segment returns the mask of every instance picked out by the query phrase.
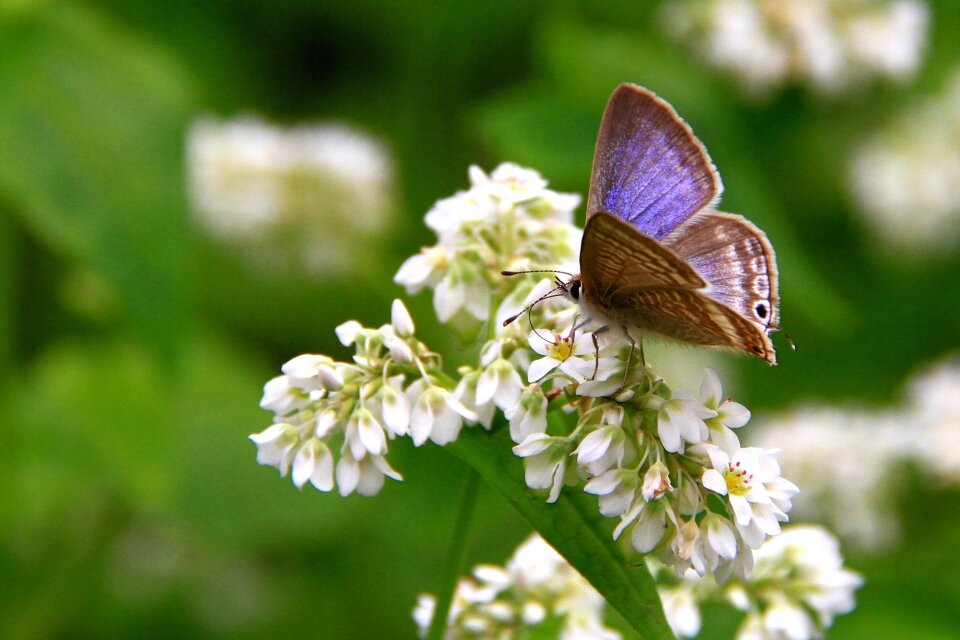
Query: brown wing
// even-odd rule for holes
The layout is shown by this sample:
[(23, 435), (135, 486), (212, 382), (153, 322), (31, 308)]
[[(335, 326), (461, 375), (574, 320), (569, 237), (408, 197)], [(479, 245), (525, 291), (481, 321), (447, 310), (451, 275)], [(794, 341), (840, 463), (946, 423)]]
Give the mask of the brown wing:
[(707, 286), (706, 282), (696, 271), (662, 243), (638, 231), (631, 225), (606, 212), (598, 212), (588, 219), (582, 239), (581, 252), (581, 279), (584, 291), (591, 298), (607, 299), (619, 292), (651, 288), (690, 289), (701, 289)]
[(772, 365), (777, 364), (773, 346), (764, 329), (725, 304), (696, 291), (672, 289), (645, 289), (621, 293), (610, 297), (608, 309), (626, 326), (632, 326), (691, 344), (730, 349), (743, 352), (762, 358)]
[(774, 251), (764, 233), (746, 219), (733, 214), (706, 212), (695, 216), (663, 240), (682, 259), (693, 267), (710, 284), (705, 294), (724, 303), (746, 318), (772, 330), (779, 328), (778, 274)]

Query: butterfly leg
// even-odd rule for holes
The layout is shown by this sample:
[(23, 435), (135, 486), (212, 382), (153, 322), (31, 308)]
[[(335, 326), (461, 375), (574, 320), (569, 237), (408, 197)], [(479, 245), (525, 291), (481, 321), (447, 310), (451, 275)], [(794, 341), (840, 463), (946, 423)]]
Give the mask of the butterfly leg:
[(592, 333), (592, 339), (595, 350), (595, 368), (591, 380), (595, 380), (599, 369), (599, 353), (600, 349), (599, 345), (598, 336), (606, 332), (609, 328), (607, 325), (599, 328)]
[[(621, 327), (621, 328), (625, 337), (630, 344), (630, 349), (626, 363), (623, 382), (620, 389), (626, 387), (630, 371), (630, 367), (632, 363), (633, 354), (637, 346), (637, 343), (629, 333), (626, 326)], [(641, 341), (640, 348), (641, 360), (643, 361), (644, 357), (643, 353), (642, 338)], [(645, 367), (645, 361), (643, 366)]]

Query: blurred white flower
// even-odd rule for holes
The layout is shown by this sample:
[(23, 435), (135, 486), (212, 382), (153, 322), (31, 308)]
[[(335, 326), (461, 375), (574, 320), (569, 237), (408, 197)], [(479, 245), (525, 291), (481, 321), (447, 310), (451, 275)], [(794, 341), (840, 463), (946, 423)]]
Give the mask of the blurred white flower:
[(957, 70), (940, 94), (908, 109), (887, 128), (877, 133), (856, 151), (850, 169), (850, 186), (867, 230), (899, 259), (906, 255), (915, 259), (947, 254), (960, 246), (960, 107), (960, 70)]
[(863, 83), (873, 77), (902, 82), (912, 77), (920, 66), (927, 45), (929, 10), (922, 0), (688, 0), (672, 0), (663, 7), (664, 26), (672, 36), (687, 43), (711, 64), (736, 76), (748, 92), (760, 95), (789, 82), (807, 83), (817, 91), (835, 93)]
[(895, 541), (900, 533), (893, 502), (898, 465), (908, 458), (916, 433), (890, 413), (811, 406), (764, 420), (753, 434), (753, 441), (761, 446), (775, 445), (781, 449), (780, 459), (784, 471), (804, 489), (796, 499), (796, 508), (802, 518), (826, 522), (837, 533), (866, 547), (881, 547)]
[[(620, 633), (603, 625), (604, 601), (588, 582), (539, 536), (534, 534), (519, 546), (504, 567), (481, 565), (475, 567), (470, 578), (461, 579), (457, 584), (444, 637), (450, 639), (527, 637), (536, 635), (538, 626), (548, 622), (558, 626), (550, 626), (561, 640), (620, 640)], [(412, 615), (423, 638), (432, 620), (437, 605), (432, 595), (421, 595)]]
[(187, 149), (190, 196), (197, 220), (213, 237), (242, 249), (257, 266), (295, 270), (313, 275), (343, 272), (355, 264), (358, 249), (383, 232), (393, 219), (393, 167), (384, 146), (363, 132), (338, 122), (281, 127), (250, 116), (223, 121), (203, 116), (188, 131)]

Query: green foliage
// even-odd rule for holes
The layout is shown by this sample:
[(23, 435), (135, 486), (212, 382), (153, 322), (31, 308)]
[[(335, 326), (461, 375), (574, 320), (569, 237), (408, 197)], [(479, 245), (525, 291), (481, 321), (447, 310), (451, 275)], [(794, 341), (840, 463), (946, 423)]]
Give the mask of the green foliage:
[[(372, 326), (387, 321), (393, 274), (403, 258), (430, 240), (420, 220), (432, 202), (467, 186), (466, 166), (511, 160), (539, 169), (557, 190), (586, 193), (598, 119), (611, 89), (621, 81), (639, 82), (672, 101), (708, 146), (725, 182), (724, 208), (746, 215), (769, 233), (781, 266), (784, 326), (800, 346), (794, 354), (780, 341), (780, 367), (737, 360), (742, 383), (735, 396), (757, 412), (812, 399), (891, 403), (906, 374), (957, 347), (958, 256), (911, 263), (875, 250), (854, 211), (846, 185), (846, 162), (858, 144), (913, 101), (939, 89), (960, 64), (960, 3), (936, 0), (928, 60), (916, 82), (901, 88), (873, 88), (846, 100), (826, 100), (793, 88), (759, 102), (745, 99), (730, 80), (711, 71), (663, 35), (654, 4), (622, 1), (547, 3), (376, 2), (176, 3), (23, 1), (0, 3), (0, 359), (6, 456), (0, 467), (0, 637), (15, 637), (410, 637), (417, 593), (438, 589), (465, 467), (477, 468), (483, 480), (464, 561), (502, 563), (533, 523), (561, 533), (550, 539), (595, 585), (606, 588), (624, 621), (649, 638), (666, 637), (660, 611), (649, 609), (652, 585), (644, 569), (626, 567), (588, 495), (565, 495), (556, 506), (530, 497), (503, 436), (470, 431), (449, 451), (400, 445), (390, 453), (405, 479), (371, 500), (297, 491), (271, 469), (257, 467), (248, 434), (263, 429), (269, 417), (257, 407), (262, 386), (285, 360), (303, 351), (343, 355), (332, 328), (352, 317)], [(400, 218), (378, 250), (359, 255), (347, 277), (318, 279), (265, 272), (199, 232), (188, 218), (183, 143), (191, 118), (210, 110), (231, 115), (251, 110), (281, 122), (331, 118), (359, 125), (387, 140), (397, 166)], [(956, 576), (956, 494), (917, 492), (900, 515), (915, 525), (900, 547), (881, 557), (852, 557), (847, 563), (867, 576), (856, 614), (839, 620), (830, 638), (954, 637), (960, 605)], [(419, 336), (458, 363), (474, 356), (435, 322), (427, 295), (411, 301)]]

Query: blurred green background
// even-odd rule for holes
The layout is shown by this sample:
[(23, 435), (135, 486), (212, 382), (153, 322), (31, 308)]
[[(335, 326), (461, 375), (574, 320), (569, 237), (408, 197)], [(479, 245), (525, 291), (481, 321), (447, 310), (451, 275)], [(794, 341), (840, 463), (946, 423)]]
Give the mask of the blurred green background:
[[(556, 2), (359, 1), (201, 2), (3, 0), (0, 4), (0, 351), (6, 447), (0, 467), (0, 638), (174, 637), (412, 638), (410, 613), (419, 592), (437, 588), (465, 468), (438, 447), (392, 444), (392, 464), (406, 476), (371, 499), (299, 492), (273, 469), (257, 467), (248, 434), (266, 428), (271, 416), (257, 407), (262, 386), (287, 359), (307, 351), (346, 357), (332, 330), (351, 317), (374, 327), (388, 320), (390, 299), (403, 293), (391, 280), (402, 259), (435, 240), (421, 219), (434, 201), (467, 187), (467, 166), (514, 161), (540, 170), (556, 190), (586, 193), (598, 120), (610, 91), (623, 80), (645, 85), (672, 102), (708, 147), (727, 185), (722, 208), (746, 215), (768, 233), (781, 263), (783, 325), (800, 347), (793, 353), (779, 337), (780, 367), (734, 358), (727, 365), (734, 395), (757, 414), (812, 400), (890, 405), (910, 372), (960, 346), (960, 260), (955, 253), (908, 261), (878, 249), (854, 210), (845, 177), (852, 150), (918, 98), (939, 91), (960, 63), (960, 3), (933, 1), (929, 47), (917, 77), (906, 86), (874, 85), (848, 96), (827, 98), (794, 86), (757, 101), (664, 35), (656, 3), (605, 0)], [(197, 115), (235, 116), (244, 112), (282, 124), (334, 120), (360, 127), (385, 143), (394, 161), (396, 203), (383, 231), (353, 254), (345, 272), (327, 277), (263, 268), (204, 232), (190, 216), (185, 165), (186, 132)], [(904, 540), (882, 554), (846, 549), (847, 563), (867, 576), (857, 613), (840, 619), (830, 638), (954, 638), (960, 626), (957, 489), (928, 487), (907, 474), (899, 484)], [(497, 496), (483, 493), (469, 547), (470, 561), (502, 563), (529, 529)], [(434, 319), (428, 294), (409, 302), (422, 340), (461, 359), (472, 357)], [(729, 637), (732, 622), (722, 617), (716, 637)]]

